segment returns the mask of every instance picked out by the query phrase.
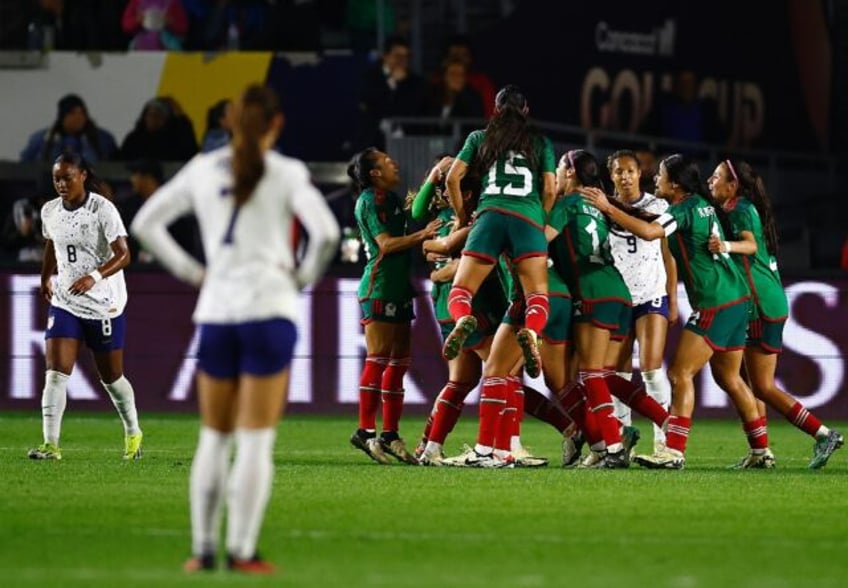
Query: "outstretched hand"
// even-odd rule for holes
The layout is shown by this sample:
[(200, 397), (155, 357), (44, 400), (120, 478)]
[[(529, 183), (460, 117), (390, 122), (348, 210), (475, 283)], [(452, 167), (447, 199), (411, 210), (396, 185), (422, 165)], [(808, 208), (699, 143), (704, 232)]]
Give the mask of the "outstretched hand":
[(716, 253), (718, 254), (726, 252), (724, 242), (716, 235), (711, 235), (708, 241), (708, 248), (711, 253)]
[(602, 212), (606, 213), (612, 208), (606, 195), (601, 189), (594, 187), (582, 187), (578, 189), (578, 191), (586, 202), (592, 205)]

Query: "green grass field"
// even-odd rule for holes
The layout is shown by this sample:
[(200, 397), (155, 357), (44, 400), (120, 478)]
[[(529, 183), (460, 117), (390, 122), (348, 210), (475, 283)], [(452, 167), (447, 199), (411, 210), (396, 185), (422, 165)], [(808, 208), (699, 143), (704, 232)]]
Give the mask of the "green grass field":
[[(683, 472), (565, 470), (555, 467), (532, 470), (472, 470), (377, 466), (347, 444), (356, 418), (289, 417), (281, 424), (277, 446), (275, 485), (260, 543), (263, 555), (283, 568), (275, 578), (247, 578), (221, 572), (190, 577), (180, 571), (189, 549), (187, 489), (190, 462), (197, 435), (196, 417), (142, 414), (146, 455), (140, 462), (123, 463), (120, 458), (122, 435), (116, 415), (80, 415), (71, 409), (66, 415), (63, 437), (64, 459), (60, 462), (34, 462), (26, 459), (26, 449), (40, 441), (40, 414), (0, 414), (0, 587), (43, 587), (298, 586), (536, 587), (540, 586), (763, 587), (848, 585), (848, 449), (837, 452), (823, 471), (806, 470), (813, 442), (775, 418), (769, 428), (779, 467), (772, 471), (729, 471), (724, 469), (747, 451), (740, 425), (734, 422), (695, 421), (687, 466)], [(525, 424), (525, 443), (558, 464), (559, 444), (556, 433), (535, 421)], [(465, 419), (448, 442), (452, 453), (475, 436), (475, 420)], [(407, 418), (403, 425), (410, 441), (420, 432), (421, 418)], [(649, 427), (640, 421), (644, 437), (650, 438)]]

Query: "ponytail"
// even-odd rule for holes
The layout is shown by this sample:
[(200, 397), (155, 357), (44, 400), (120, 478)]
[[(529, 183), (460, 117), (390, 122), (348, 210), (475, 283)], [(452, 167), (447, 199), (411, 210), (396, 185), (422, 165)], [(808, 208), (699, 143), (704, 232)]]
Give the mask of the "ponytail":
[(379, 151), (374, 147), (368, 147), (353, 156), (347, 168), (347, 174), (353, 183), (353, 190), (354, 196), (358, 196), (364, 190), (372, 186), (372, 177), (370, 172), (375, 168), (376, 159), (375, 154)]
[(763, 232), (768, 252), (771, 256), (777, 256), (778, 248), (778, 238), (775, 218), (772, 210), (771, 203), (766, 191), (765, 185), (762, 179), (747, 162), (726, 160), (729, 169), (739, 184), (738, 193), (742, 196), (747, 197), (754, 205), (757, 210), (762, 222)]
[(247, 202), (264, 174), (265, 168), (262, 140), (270, 129), (273, 119), (280, 111), (278, 98), (271, 89), (260, 85), (251, 85), (243, 93), (238, 105), (233, 138), (233, 156), (232, 167), (234, 182), (233, 190), (237, 207), (241, 206)]

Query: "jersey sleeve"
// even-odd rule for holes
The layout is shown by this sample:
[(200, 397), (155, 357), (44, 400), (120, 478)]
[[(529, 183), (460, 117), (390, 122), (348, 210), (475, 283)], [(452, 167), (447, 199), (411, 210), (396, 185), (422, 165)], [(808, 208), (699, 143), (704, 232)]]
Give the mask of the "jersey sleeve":
[(179, 278), (198, 287), (204, 276), (204, 267), (177, 243), (166, 228), (178, 218), (192, 211), (193, 207), (192, 194), (192, 182), (193, 170), (198, 161), (197, 156), (179, 171), (177, 175), (157, 190), (140, 209), (130, 227), (133, 234), (143, 245), (151, 253), (172, 273)]
[(98, 214), (102, 232), (108, 243), (112, 243), (120, 237), (127, 237), (128, 234), (122, 219), (116, 207), (111, 202), (106, 201), (104, 206), (100, 209)]
[(361, 223), (365, 226), (367, 231), (374, 237), (381, 234), (390, 232), (389, 228), (386, 223), (381, 220), (379, 215), (374, 197), (373, 196), (363, 201), (360, 209), (361, 217)]
[(462, 148), (457, 155), (456, 158), (467, 164), (472, 162), (482, 140), (483, 135), (482, 131), (477, 130), (469, 134)]
[(688, 208), (684, 208), (678, 205), (673, 205), (668, 208), (666, 212), (659, 216), (654, 222), (660, 224), (664, 231), (666, 238), (679, 229), (686, 229), (690, 227), (691, 221)]
[(757, 210), (752, 206), (751, 206), (744, 209), (735, 211), (730, 214), (730, 219), (735, 238), (739, 236), (742, 231), (748, 231), (757, 235), (758, 220), (755, 216)]
[(49, 232), (50, 218), (50, 208), (49, 203), (46, 203), (42, 206), (40, 214), (42, 229), (42, 234), (45, 240), (53, 240)]
[(567, 206), (565, 199), (561, 198), (555, 202), (555, 203), (548, 215), (546, 224), (550, 226), (556, 230), (561, 232), (567, 223), (568, 223), (569, 217)]
[(340, 238), (340, 232), (338, 224), (323, 195), (311, 182), (308, 169), (301, 163), (293, 169), (290, 191), (291, 210), (305, 228), (308, 235), (307, 248), (303, 258), (296, 272), (296, 280), (301, 287), (312, 284), (318, 280), (335, 254)]

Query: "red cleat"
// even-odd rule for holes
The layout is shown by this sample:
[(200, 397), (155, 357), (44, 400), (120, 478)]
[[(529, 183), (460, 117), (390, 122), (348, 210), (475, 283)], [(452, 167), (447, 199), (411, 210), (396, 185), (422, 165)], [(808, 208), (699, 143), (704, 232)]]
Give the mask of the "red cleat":
[(264, 560), (257, 554), (253, 558), (247, 559), (238, 559), (232, 556), (228, 556), (227, 561), (227, 568), (232, 571), (255, 575), (268, 575), (276, 573), (277, 569), (274, 565)]

